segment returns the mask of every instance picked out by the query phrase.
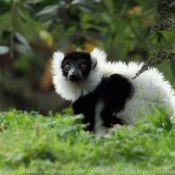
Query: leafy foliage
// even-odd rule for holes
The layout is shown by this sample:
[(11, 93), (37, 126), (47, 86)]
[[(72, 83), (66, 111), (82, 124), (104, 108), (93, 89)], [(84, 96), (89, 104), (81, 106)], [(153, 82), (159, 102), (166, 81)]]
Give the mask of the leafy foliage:
[[(155, 50), (150, 51), (150, 53), (156, 55), (153, 57), (143, 65), (141, 69), (137, 72), (135, 77), (132, 78), (134, 79), (140, 75), (142, 73), (148, 70), (152, 67), (157, 65), (158, 64), (162, 63), (162, 61), (166, 61), (168, 62), (172, 61), (172, 60), (175, 56), (175, 47), (173, 46), (169, 47), (171, 48), (163, 48)], [(174, 75), (174, 69), (173, 71), (174, 66), (172, 65), (171, 67), (173, 75)], [(171, 64), (174, 64), (174, 62), (171, 62)]]
[[(159, 11), (159, 21), (151, 28), (150, 33), (157, 32), (158, 32), (162, 33), (166, 40), (172, 42), (173, 44), (175, 40), (174, 39), (175, 29), (174, 31), (175, 23), (175, 18), (167, 18), (170, 7), (171, 2), (172, 4), (172, 0), (160, 0), (159, 5), (160, 10)], [(171, 60), (174, 58), (175, 54), (175, 47), (173, 46), (169, 47), (171, 48), (164, 48), (156, 50), (151, 51), (150, 53), (154, 53), (156, 55), (153, 57), (142, 66), (142, 67), (136, 74), (133, 78), (134, 79), (138, 77), (139, 75), (148, 70), (152, 67), (161, 63), (163, 62), (161, 61), (171, 61), (171, 64), (173, 64), (175, 63)], [(175, 66), (173, 65), (171, 65), (171, 69)], [(174, 73), (174, 70), (172, 70), (172, 73)]]
[(170, 67), (171, 65), (171, 70), (174, 77), (175, 77), (175, 58), (173, 59), (172, 59), (171, 63)]
[(156, 32), (157, 31), (168, 30), (172, 30), (172, 28), (174, 24), (174, 20), (173, 20), (170, 18), (168, 18), (169, 8), (170, 10), (170, 5), (172, 2), (172, 0), (160, 0), (159, 3), (159, 21), (151, 28), (150, 33)]
[[(31, 109), (40, 110), (42, 105), (37, 103), (42, 103), (40, 99), (41, 91), (40, 80), (44, 79), (49, 87), (47, 91), (53, 90), (50, 82), (51, 78), (45, 80), (42, 75), (48, 65), (48, 61), (55, 50), (60, 50), (67, 52), (74, 50), (81, 50), (89, 52), (96, 46), (107, 51), (109, 60), (132, 61), (147, 61), (149, 56), (149, 51), (154, 50), (158, 52), (153, 55), (152, 66), (155, 66), (158, 59), (157, 56), (162, 54), (160, 52), (164, 48), (169, 50), (173, 47), (174, 39), (174, 28), (172, 28), (174, 23), (175, 1), (155, 1), (149, 0), (145, 1), (135, 0), (74, 0), (54, 0), (50, 1), (44, 0), (37, 0), (33, 1), (29, 0), (0, 0), (0, 16), (1, 26), (0, 31), (1, 35), (0, 40), (0, 77), (1, 87), (0, 95), (3, 102), (3, 109), (7, 109), (11, 105), (21, 109)], [(172, 83), (174, 80), (170, 70), (165, 63), (159, 68)], [(163, 62), (164, 53), (158, 63)], [(155, 27), (156, 31), (150, 34), (150, 31)], [(164, 29), (173, 29), (170, 31), (165, 31)], [(88, 49), (85, 48), (89, 43)], [(154, 26), (158, 23), (157, 28)], [(49, 78), (51, 75), (47, 73)], [(34, 92), (38, 92), (37, 96)], [(170, 60), (169, 54), (168, 59)]]
[[(11, 13), (11, 45), (13, 45), (13, 37), (17, 37), (12, 34), (16, 32), (14, 21), (15, 13), (24, 23), (28, 23), (28, 17), (26, 14), (26, 10), (35, 21), (41, 21), (45, 29), (49, 32), (57, 34), (59, 33), (63, 35), (67, 40), (66, 44), (74, 44), (79, 47), (84, 45), (88, 38), (93, 38), (103, 42), (107, 41), (112, 44), (110, 44), (108, 49), (113, 46), (115, 40), (118, 33), (124, 35), (125, 31), (119, 32), (120, 28), (120, 25), (124, 25), (127, 29), (129, 26), (127, 25), (128, 21), (131, 25), (133, 19), (138, 21), (137, 26), (142, 21), (143, 23), (144, 13), (151, 7), (153, 10), (156, 6), (157, 2), (150, 1), (143, 2), (134, 0), (130, 1), (127, 0), (123, 2), (122, 0), (118, 1), (110, 0), (98, 0), (100, 1), (89, 0), (88, 2), (84, 0), (65, 0), (67, 1), (59, 0), (49, 1), (43, 0), (45, 1), (3, 1), (0, 10), (1, 14), (7, 13)], [(136, 41), (138, 39), (136, 30), (131, 27), (131, 32), (130, 34), (134, 33)], [(22, 40), (18, 40), (28, 49), (28, 44)], [(150, 24), (142, 29), (146, 31)], [(142, 37), (146, 38), (146, 34)], [(124, 38), (131, 37), (131, 35)], [(24, 49), (18, 49), (19, 51)], [(152, 6), (154, 3), (155, 7)], [(10, 47), (13, 49), (13, 46)]]
[(100, 136), (83, 131), (84, 125), (81, 124), (82, 116), (71, 116), (69, 110), (66, 111), (62, 114), (58, 113), (54, 115), (50, 111), (48, 116), (43, 116), (36, 112), (29, 112), (31, 113), (13, 110), (6, 112), (0, 113), (0, 130), (1, 134), (0, 141), (1, 146), (0, 155), (0, 162), (1, 172), (7, 173), (11, 171), (14, 174), (19, 174), (19, 172), (28, 172), (29, 175), (35, 172), (40, 174), (44, 173), (55, 174), (65, 174), (71, 172), (71, 174), (94, 174), (98, 173), (102, 174), (105, 172), (109, 174), (120, 174), (132, 172), (136, 174), (136, 172), (158, 175), (161, 171), (163, 175), (167, 172), (174, 172), (175, 165), (174, 158), (175, 131), (174, 126), (170, 121), (163, 110), (156, 108), (154, 114), (147, 114), (149, 123), (138, 122), (136, 126), (130, 127), (123, 126), (112, 129), (108, 135)]

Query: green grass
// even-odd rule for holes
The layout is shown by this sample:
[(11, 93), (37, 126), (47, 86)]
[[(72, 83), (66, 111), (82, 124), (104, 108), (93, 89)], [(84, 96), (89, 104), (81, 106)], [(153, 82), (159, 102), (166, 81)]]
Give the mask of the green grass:
[(150, 122), (144, 123), (140, 121), (135, 126), (131, 127), (122, 126), (112, 130), (108, 135), (101, 136), (86, 132), (83, 131), (84, 125), (81, 124), (82, 115), (72, 117), (69, 110), (65, 110), (63, 114), (58, 113), (54, 115), (50, 112), (47, 116), (43, 116), (35, 112), (26, 112), (13, 110), (6, 112), (0, 112), (0, 174), (8, 174), (19, 175), (24, 173), (29, 174), (60, 174), (62, 175), (67, 174), (76, 175), (83, 174), (94, 175), (98, 174), (102, 175), (125, 174), (134, 174), (132, 175), (141, 174), (157, 175), (162, 174), (175, 174), (175, 127), (170, 121), (162, 110), (155, 109), (154, 114), (147, 114)]

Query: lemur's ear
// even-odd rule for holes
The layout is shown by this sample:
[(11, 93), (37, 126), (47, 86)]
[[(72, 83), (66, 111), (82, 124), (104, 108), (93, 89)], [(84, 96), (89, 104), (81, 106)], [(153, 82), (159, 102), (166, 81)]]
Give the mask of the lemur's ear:
[(59, 51), (55, 52), (54, 52), (53, 56), (52, 65), (52, 71), (53, 75), (55, 75), (59, 73), (60, 73), (61, 65), (62, 62), (64, 58), (64, 53)]
[(106, 61), (107, 54), (103, 51), (98, 48), (94, 48), (94, 49), (90, 54), (91, 60), (93, 64), (93, 68), (94, 67), (98, 64), (96, 63), (103, 63), (101, 62), (105, 63), (107, 60)]

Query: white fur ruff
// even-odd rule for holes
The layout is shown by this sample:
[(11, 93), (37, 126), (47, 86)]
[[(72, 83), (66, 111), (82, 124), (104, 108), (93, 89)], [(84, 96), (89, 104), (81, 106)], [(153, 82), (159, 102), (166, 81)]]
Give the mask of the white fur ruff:
[[(100, 70), (100, 65), (101, 67), (100, 61), (95, 68), (95, 70), (93, 67), (86, 81), (84, 81), (76, 83), (67, 81), (67, 79), (63, 76), (61, 66), (62, 61), (64, 57), (64, 55), (63, 53), (58, 51), (59, 52), (55, 52), (53, 56), (52, 68), (53, 78), (53, 83), (56, 91), (61, 97), (65, 99), (73, 102), (77, 100), (81, 95), (86, 95), (94, 90), (101, 80), (102, 76), (103, 76)], [(103, 61), (103, 63), (106, 59), (106, 53), (103, 52), (96, 48), (96, 49), (93, 50), (90, 55), (91, 55), (92, 62), (95, 62), (99, 60)]]
[(143, 64), (139, 64), (135, 62), (131, 62), (127, 65), (122, 62), (114, 62), (114, 63), (106, 61), (106, 53), (96, 48), (90, 53), (92, 61), (97, 61), (97, 66), (92, 69), (86, 81), (81, 82), (77, 83), (72, 83), (68, 82), (66, 78), (62, 74), (61, 65), (64, 55), (62, 52), (58, 52), (54, 53), (54, 57), (52, 65), (53, 65), (53, 83), (55, 87), (56, 92), (60, 95), (65, 99), (73, 102), (77, 100), (81, 95), (85, 96), (94, 90), (101, 80), (102, 77), (105, 76), (107, 77), (113, 74), (117, 73), (124, 76), (126, 78), (131, 82), (134, 88), (134, 93), (131, 99), (127, 101), (124, 111), (121, 111), (117, 116), (125, 119), (129, 122), (127, 124), (134, 123), (135, 118), (138, 114), (139, 110), (143, 112), (148, 110), (152, 110), (151, 104), (157, 105), (161, 103), (162, 107), (164, 107), (168, 115), (171, 116), (175, 115), (175, 93), (168, 81), (164, 80), (163, 74), (159, 72), (155, 67), (143, 73), (137, 78), (133, 80), (132, 79)]

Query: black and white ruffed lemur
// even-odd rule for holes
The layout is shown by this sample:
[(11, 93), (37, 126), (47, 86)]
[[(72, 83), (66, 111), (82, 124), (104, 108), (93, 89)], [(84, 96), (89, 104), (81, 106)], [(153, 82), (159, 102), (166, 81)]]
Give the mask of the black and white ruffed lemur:
[(134, 124), (137, 119), (139, 112), (143, 112), (148, 110), (152, 110), (152, 105), (157, 105), (160, 103), (170, 117), (172, 117), (175, 113), (175, 94), (169, 82), (164, 80), (163, 74), (161, 73), (155, 68), (143, 73), (137, 78), (133, 80), (132, 78), (144, 63), (139, 64), (135, 62), (131, 62), (127, 65), (122, 62), (107, 62), (106, 57), (106, 53), (97, 48), (96, 48), (90, 53), (73, 51), (65, 55), (59, 51), (54, 53), (52, 62), (53, 82), (56, 92), (63, 98), (73, 102), (72, 107), (75, 114), (83, 114), (84, 118), (83, 123), (89, 123), (86, 129), (90, 131), (94, 131), (96, 133), (105, 133), (105, 127), (109, 128), (116, 124)]

